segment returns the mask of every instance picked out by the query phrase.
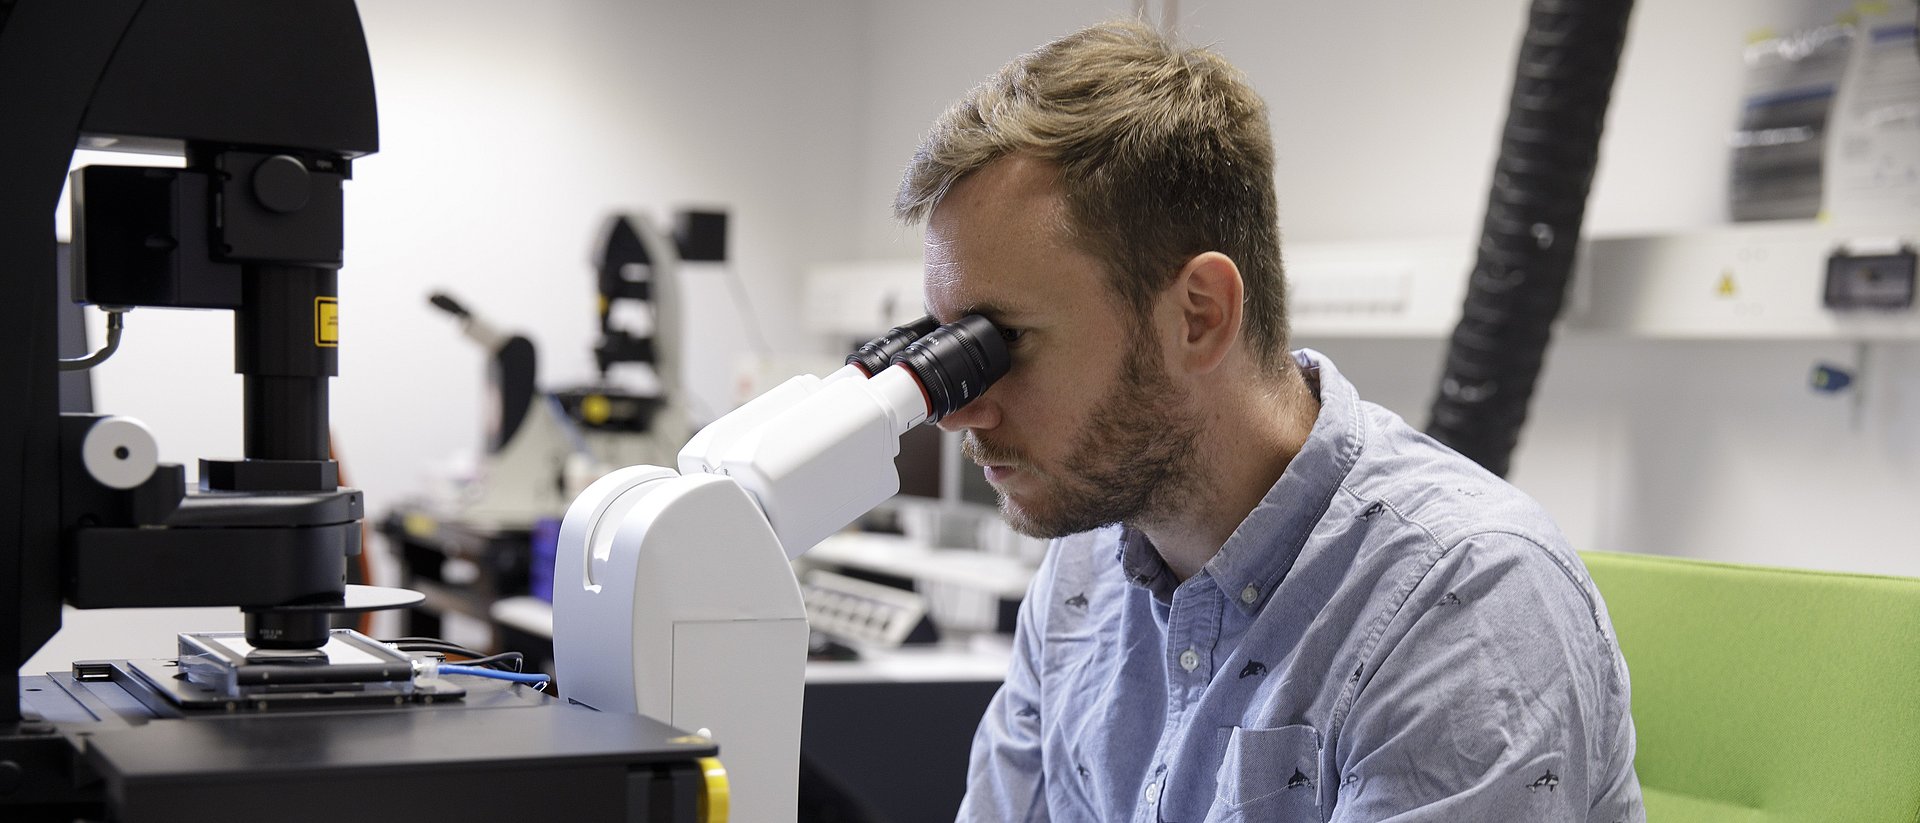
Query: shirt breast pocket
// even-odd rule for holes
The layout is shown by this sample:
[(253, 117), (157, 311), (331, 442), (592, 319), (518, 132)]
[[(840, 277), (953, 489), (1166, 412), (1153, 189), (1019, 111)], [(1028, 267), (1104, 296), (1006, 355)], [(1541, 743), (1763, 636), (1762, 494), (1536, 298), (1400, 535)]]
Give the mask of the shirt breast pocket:
[(1297, 725), (1265, 729), (1231, 728), (1216, 779), (1216, 794), (1206, 819), (1211, 823), (1235, 823), (1240, 821), (1317, 822), (1321, 820), (1317, 800), (1319, 781), (1319, 735), (1312, 726)]

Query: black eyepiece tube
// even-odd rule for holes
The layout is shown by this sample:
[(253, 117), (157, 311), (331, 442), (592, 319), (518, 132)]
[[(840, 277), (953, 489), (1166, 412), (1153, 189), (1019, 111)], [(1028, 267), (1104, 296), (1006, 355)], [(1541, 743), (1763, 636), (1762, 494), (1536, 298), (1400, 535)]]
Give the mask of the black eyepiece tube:
[(936, 422), (959, 409), (986, 391), (991, 384), (1007, 373), (1012, 362), (1000, 331), (981, 315), (969, 315), (938, 328), (915, 341), (893, 359), (893, 363), (906, 366), (919, 381), (929, 400), (928, 422)]
[(458, 317), (465, 318), (469, 316), (469, 312), (452, 297), (444, 293), (437, 292), (429, 296), (429, 301), (432, 305)]
[(870, 377), (890, 365), (894, 358), (910, 344), (932, 331), (940, 324), (931, 316), (924, 316), (918, 319), (899, 326), (861, 346), (848, 356), (844, 362), (858, 366)]

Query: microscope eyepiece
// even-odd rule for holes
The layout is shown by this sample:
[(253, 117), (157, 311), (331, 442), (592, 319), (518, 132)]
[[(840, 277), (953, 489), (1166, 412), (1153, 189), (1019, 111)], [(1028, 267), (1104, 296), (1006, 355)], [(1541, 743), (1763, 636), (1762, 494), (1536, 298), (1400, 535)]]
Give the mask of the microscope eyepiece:
[(983, 393), (1010, 369), (1010, 356), (998, 329), (981, 315), (969, 315), (956, 321), (937, 328), (914, 341), (892, 359), (892, 363), (906, 366), (915, 376), (926, 393), (929, 407), (927, 422), (935, 422), (958, 410)]
[(858, 366), (869, 377), (888, 367), (896, 356), (909, 345), (936, 328), (940, 324), (931, 316), (924, 316), (909, 323), (901, 325), (859, 347), (846, 358), (846, 363)]
[(435, 307), (461, 318), (466, 318), (470, 316), (470, 312), (449, 295), (437, 292), (429, 296), (429, 302)]

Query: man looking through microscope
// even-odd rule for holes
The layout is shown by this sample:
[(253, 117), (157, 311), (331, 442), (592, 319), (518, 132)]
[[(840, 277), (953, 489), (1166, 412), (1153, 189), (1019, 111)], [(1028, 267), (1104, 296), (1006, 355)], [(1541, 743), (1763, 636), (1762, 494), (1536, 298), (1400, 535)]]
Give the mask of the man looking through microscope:
[(1642, 820), (1626, 672), (1601, 599), (1565, 539), (1535, 501), (1359, 396), (1327, 357), (1307, 349), (1290, 353), (1267, 108), (1245, 80), (1216, 53), (1182, 46), (1135, 21), (1078, 31), (1015, 60), (940, 117), (908, 167), (894, 210), (906, 222), (925, 222), (925, 299), (939, 321), (982, 313), (1003, 330), (1015, 363), (1004, 379), (939, 425), (957, 432), (1000, 496), (1002, 512), (1020, 532), (1055, 539), (1021, 609), (1010, 672), (976, 733), (962, 820), (1470, 820), (1479, 821)]

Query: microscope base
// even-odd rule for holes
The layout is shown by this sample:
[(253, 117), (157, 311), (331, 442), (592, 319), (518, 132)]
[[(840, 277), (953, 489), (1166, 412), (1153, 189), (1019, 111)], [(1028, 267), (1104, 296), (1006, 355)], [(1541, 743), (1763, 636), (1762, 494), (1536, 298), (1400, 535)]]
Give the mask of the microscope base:
[(514, 684), (475, 679), (460, 702), (296, 712), (202, 713), (175, 718), (158, 714), (117, 682), (77, 680), (70, 672), (22, 678), (21, 706), (30, 719), (0, 733), (0, 759), (22, 766), (13, 791), (0, 793), (0, 817), (11, 819), (109, 819), (126, 823), (237, 821), (418, 820), (436, 810), (463, 808), (491, 819), (529, 819), (697, 821), (705, 784), (699, 759), (716, 755), (714, 744), (641, 716), (595, 712)]

